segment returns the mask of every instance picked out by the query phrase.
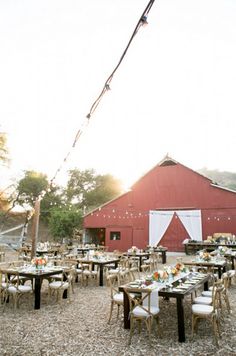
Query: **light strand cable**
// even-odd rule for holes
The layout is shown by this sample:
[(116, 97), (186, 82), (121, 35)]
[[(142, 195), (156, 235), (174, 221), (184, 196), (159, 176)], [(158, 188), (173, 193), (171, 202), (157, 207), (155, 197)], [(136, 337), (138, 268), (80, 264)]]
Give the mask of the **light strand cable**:
[[(142, 26), (148, 22), (146, 20), (148, 15), (155, 0), (150, 0), (149, 2), (138, 21), (138, 22), (129, 40), (127, 45), (118, 62), (118, 63), (114, 69), (105, 82), (105, 83), (102, 90), (97, 98), (93, 103), (88, 114), (87, 113), (86, 118), (84, 121), (81, 126), (85, 128), (87, 127), (91, 118), (99, 104), (104, 94), (109, 90), (110, 90), (110, 84), (112, 80), (115, 73), (121, 64), (134, 38), (141, 26)], [(50, 186), (52, 185), (56, 177), (61, 170), (63, 166), (63, 163), (65, 163), (70, 155), (71, 154), (71, 150), (67, 153), (67, 154), (63, 160), (63, 162), (56, 171), (53, 177), (50, 181)], [(83, 128), (80, 128), (77, 132), (74, 139), (71, 149), (73, 149), (76, 145), (83, 132)]]

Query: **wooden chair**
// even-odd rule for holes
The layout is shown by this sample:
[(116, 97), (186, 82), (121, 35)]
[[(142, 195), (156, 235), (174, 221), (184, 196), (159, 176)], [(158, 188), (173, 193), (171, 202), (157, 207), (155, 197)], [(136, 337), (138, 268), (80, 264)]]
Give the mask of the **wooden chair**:
[[(28, 285), (22, 284), (22, 280), (21, 280), (18, 272), (14, 270), (6, 269), (8, 270), (2, 271), (2, 276), (4, 273), (4, 280), (5, 280), (1, 285), (3, 290), (4, 300), (4, 306), (3, 310), (4, 312), (6, 305), (6, 301), (7, 303), (8, 299), (12, 299), (13, 301), (14, 313), (19, 306), (20, 298), (25, 295), (31, 295), (33, 292), (32, 285)], [(31, 299), (30, 301), (30, 297), (28, 300), (30, 305)]]
[(88, 286), (88, 281), (91, 280), (98, 280), (98, 270), (93, 270), (92, 265), (92, 263), (81, 263), (82, 275), (81, 273), (82, 279), (82, 283), (84, 286)]
[(149, 336), (149, 340), (151, 343), (151, 331), (153, 322), (155, 319), (157, 326), (157, 330), (161, 336), (159, 321), (159, 305), (158, 290), (148, 290), (142, 293), (141, 297), (139, 298), (125, 288), (124, 290), (127, 295), (129, 300), (130, 310), (130, 334), (128, 343), (131, 344), (132, 335), (134, 330), (135, 322), (139, 323), (138, 324), (139, 334), (141, 330), (141, 324), (143, 320), (146, 325), (148, 332)]
[(154, 252), (153, 251), (150, 255), (150, 257), (144, 261), (144, 266), (145, 264), (149, 265), (149, 269), (150, 271), (154, 271), (157, 270), (158, 266), (158, 253)]
[(113, 274), (107, 276), (107, 283), (110, 289), (110, 299), (111, 303), (110, 308), (110, 312), (109, 316), (108, 323), (110, 323), (112, 317), (112, 313), (115, 305), (117, 306), (117, 320), (119, 316), (120, 305), (121, 306), (123, 306), (123, 292), (119, 292), (118, 288), (119, 282), (117, 275)]
[(135, 280), (140, 279), (139, 264), (137, 259), (131, 257), (130, 260), (130, 265), (129, 269), (130, 277), (130, 281), (134, 281)]
[(72, 288), (73, 274), (73, 270), (69, 268), (70, 269), (65, 269), (62, 274), (60, 280), (55, 280), (49, 283), (48, 286), (48, 303), (53, 294), (56, 294), (56, 298), (60, 305), (63, 297), (63, 293), (67, 290), (68, 296), (69, 301), (71, 301)]
[(218, 335), (220, 338), (220, 325), (219, 318), (221, 293), (223, 289), (222, 283), (218, 285), (215, 285), (214, 291), (215, 289), (212, 305), (197, 304), (193, 304), (192, 307), (192, 337), (197, 326), (197, 322), (201, 319), (204, 319), (209, 320), (212, 324), (213, 332), (216, 344), (218, 347)]

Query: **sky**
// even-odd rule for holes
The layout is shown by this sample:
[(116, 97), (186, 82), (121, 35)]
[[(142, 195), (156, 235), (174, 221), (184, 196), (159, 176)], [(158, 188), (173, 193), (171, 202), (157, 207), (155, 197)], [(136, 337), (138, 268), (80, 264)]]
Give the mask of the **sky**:
[[(236, 142), (236, 64), (236, 0), (156, 0), (149, 13), (148, 24), (140, 29), (131, 44), (123, 61), (114, 76), (110, 86), (111, 90), (106, 93), (73, 150), (72, 145), (77, 131), (81, 128), (92, 104), (101, 91), (105, 82), (117, 64), (141, 15), (149, 0), (0, 0), (0, 130), (7, 133), (11, 164), (9, 169), (1, 169), (0, 187), (11, 180), (22, 176), (24, 170), (34, 170), (47, 174), (50, 180), (60, 166), (55, 182), (59, 184), (65, 181), (68, 169), (93, 169), (100, 174), (109, 173), (123, 181), (124, 186), (128, 187), (164, 158), (167, 153), (176, 160), (194, 170), (204, 167), (226, 171), (236, 172), (235, 148)], [(70, 152), (67, 162), (62, 163), (68, 152)]]

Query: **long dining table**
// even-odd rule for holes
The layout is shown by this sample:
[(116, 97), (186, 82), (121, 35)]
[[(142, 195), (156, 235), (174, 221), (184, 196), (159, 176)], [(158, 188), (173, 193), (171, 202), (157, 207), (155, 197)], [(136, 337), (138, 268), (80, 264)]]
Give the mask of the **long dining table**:
[[(176, 299), (177, 314), (178, 336), (178, 342), (186, 342), (185, 329), (184, 304), (186, 297), (193, 293), (197, 289), (203, 286), (204, 290), (208, 290), (208, 283), (211, 278), (211, 274), (202, 274), (197, 272), (195, 273), (189, 273), (184, 276), (185, 277), (181, 276), (172, 283), (173, 287), (169, 287), (169, 284), (162, 283), (158, 285), (159, 291), (158, 295), (167, 299), (172, 298)], [(139, 293), (145, 292), (149, 287), (134, 287), (134, 283), (129, 283), (119, 287), (119, 291), (124, 293), (124, 328), (129, 330), (130, 326), (130, 322), (129, 318), (130, 308), (128, 297), (124, 289), (128, 289), (130, 292)], [(181, 285), (179, 285), (180, 279), (185, 287), (181, 289)]]

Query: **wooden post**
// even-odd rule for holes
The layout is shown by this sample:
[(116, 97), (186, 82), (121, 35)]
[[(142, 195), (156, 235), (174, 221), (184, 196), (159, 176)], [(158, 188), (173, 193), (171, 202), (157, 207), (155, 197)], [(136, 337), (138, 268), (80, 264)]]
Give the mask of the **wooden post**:
[(32, 228), (32, 242), (31, 255), (31, 259), (33, 259), (36, 255), (36, 250), (38, 235), (39, 220), (40, 212), (40, 199), (37, 199), (35, 202), (34, 210), (34, 214)]

